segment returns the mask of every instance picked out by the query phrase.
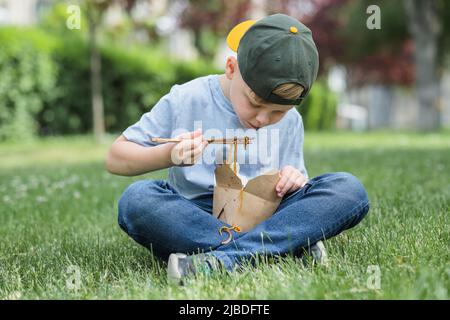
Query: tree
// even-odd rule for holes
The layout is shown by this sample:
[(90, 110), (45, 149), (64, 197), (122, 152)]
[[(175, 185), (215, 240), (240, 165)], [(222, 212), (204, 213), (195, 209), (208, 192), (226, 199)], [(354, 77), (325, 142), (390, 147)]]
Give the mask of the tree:
[(97, 141), (100, 141), (105, 132), (104, 115), (104, 109), (102, 91), (101, 60), (98, 49), (98, 25), (103, 12), (109, 5), (108, 1), (87, 1), (86, 4), (87, 14), (89, 26), (89, 37), (90, 57), (91, 79), (92, 108), (93, 120), (93, 132)]
[[(289, 8), (314, 31), (315, 40), (320, 52), (322, 71), (326, 71), (327, 67), (335, 63), (345, 64), (350, 73), (350, 86), (361, 85), (369, 83), (389, 86), (395, 84), (410, 86), (416, 83), (418, 99), (420, 106), (417, 127), (424, 130), (438, 129), (440, 125), (440, 94), (439, 90), (441, 73), (450, 44), (450, 40), (444, 36), (450, 32), (450, 2), (443, 0), (404, 0), (404, 7), (393, 1), (371, 0), (354, 1), (342, 0), (304, 0), (300, 3), (309, 5), (301, 7), (296, 0), (281, 0), (285, 8)], [(377, 5), (381, 10), (381, 30), (369, 30), (366, 26), (367, 15), (365, 10), (371, 5)], [(307, 13), (298, 10), (302, 7), (312, 8)], [(297, 7), (291, 4), (297, 2)]]
[(218, 39), (223, 39), (232, 28), (237, 24), (247, 19), (248, 12), (251, 0), (191, 0), (188, 7), (183, 13), (181, 17), (181, 26), (193, 32), (194, 38), (194, 44), (200, 56), (207, 59), (211, 59), (216, 52)]
[(101, 24), (102, 18), (109, 7), (115, 3), (119, 3), (126, 12), (129, 13), (135, 4), (137, 0), (126, 0), (122, 1), (106, 0), (84, 0), (84, 4), (89, 26), (89, 31), (88, 35), (90, 51), (91, 84), (92, 103), (93, 125), (93, 132), (97, 141), (101, 140), (105, 132), (104, 113), (104, 109), (102, 91), (101, 60), (98, 47), (99, 28)]
[(408, 17), (408, 27), (415, 46), (414, 55), (416, 70), (416, 84), (420, 108), (420, 120), (418, 124), (420, 128), (426, 130), (435, 129), (439, 127), (441, 122), (441, 112), (439, 104), (440, 100), (440, 81), (438, 73), (438, 59), (439, 41), (442, 31), (442, 23), (438, 11), (438, 1), (416, 0), (404, 0), (405, 7)]

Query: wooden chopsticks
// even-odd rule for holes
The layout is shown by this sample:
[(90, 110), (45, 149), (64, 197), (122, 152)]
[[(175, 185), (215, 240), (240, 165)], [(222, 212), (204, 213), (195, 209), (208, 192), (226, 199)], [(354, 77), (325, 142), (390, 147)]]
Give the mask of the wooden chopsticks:
[[(209, 142), (207, 143), (216, 144), (236, 144), (234, 143), (240, 144), (244, 144), (246, 145), (252, 143), (251, 140), (255, 139), (254, 138), (246, 137), (242, 138), (238, 138), (224, 139), (217, 139), (213, 138), (211, 139), (207, 139), (205, 140)], [(156, 137), (151, 139), (152, 142), (162, 143), (173, 142), (180, 142), (186, 139), (174, 138), (162, 138)]]

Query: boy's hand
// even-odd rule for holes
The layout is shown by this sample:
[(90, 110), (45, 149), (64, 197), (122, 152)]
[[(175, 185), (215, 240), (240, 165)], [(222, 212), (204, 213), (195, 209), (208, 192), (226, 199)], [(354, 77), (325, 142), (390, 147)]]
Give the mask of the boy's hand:
[(187, 166), (194, 165), (195, 163), (201, 155), (204, 149), (208, 145), (208, 141), (203, 141), (203, 136), (200, 129), (195, 130), (197, 131), (185, 133), (177, 136), (176, 138), (180, 138), (184, 140), (175, 144), (171, 151), (171, 160), (174, 165), (179, 166)]
[(301, 174), (299, 170), (291, 166), (285, 166), (280, 173), (280, 178), (281, 178), (277, 184), (275, 189), (279, 197), (283, 197), (286, 194), (297, 190), (302, 187), (306, 184), (308, 180), (305, 176)]

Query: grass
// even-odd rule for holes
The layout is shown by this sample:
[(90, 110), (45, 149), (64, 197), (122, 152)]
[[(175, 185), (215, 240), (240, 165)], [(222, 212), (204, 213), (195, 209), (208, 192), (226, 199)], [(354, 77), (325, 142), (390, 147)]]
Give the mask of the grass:
[[(449, 299), (450, 281), (450, 238), (449, 234), (450, 200), (450, 133), (428, 134), (379, 132), (366, 134), (344, 133), (306, 133), (305, 158), (310, 177), (332, 171), (348, 171), (358, 176), (368, 190), (372, 206), (368, 216), (359, 226), (325, 242), (332, 262), (328, 268), (300, 263), (290, 256), (279, 263), (262, 263), (256, 268), (250, 267), (243, 273), (217, 274), (210, 278), (199, 278), (182, 287), (166, 284), (165, 263), (154, 259), (151, 254), (128, 238), (117, 226), (117, 200), (124, 188), (133, 181), (144, 178), (164, 178), (168, 172), (163, 171), (132, 178), (113, 176), (104, 171), (103, 160), (109, 143), (96, 145), (87, 137), (54, 138), (39, 140), (31, 144), (0, 144), (0, 299), (104, 299), (254, 299)], [(368, 286), (379, 270), (381, 280), (379, 289)]]

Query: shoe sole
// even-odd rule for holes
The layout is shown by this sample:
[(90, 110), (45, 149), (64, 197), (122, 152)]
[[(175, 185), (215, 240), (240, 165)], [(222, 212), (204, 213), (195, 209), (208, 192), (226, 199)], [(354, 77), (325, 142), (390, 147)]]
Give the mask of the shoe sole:
[(179, 258), (184, 258), (187, 256), (183, 254), (172, 253), (174, 254), (170, 254), (168, 261), (167, 273), (169, 281), (175, 283), (180, 284), (182, 276), (180, 272), (178, 267), (179, 265)]
[[(314, 245), (319, 249), (320, 253), (320, 257), (319, 257), (315, 259), (318, 264), (324, 266), (328, 266), (329, 263), (328, 258), (327, 252), (325, 247), (322, 241), (319, 241)], [(313, 258), (315, 258), (314, 256), (313, 254)]]

